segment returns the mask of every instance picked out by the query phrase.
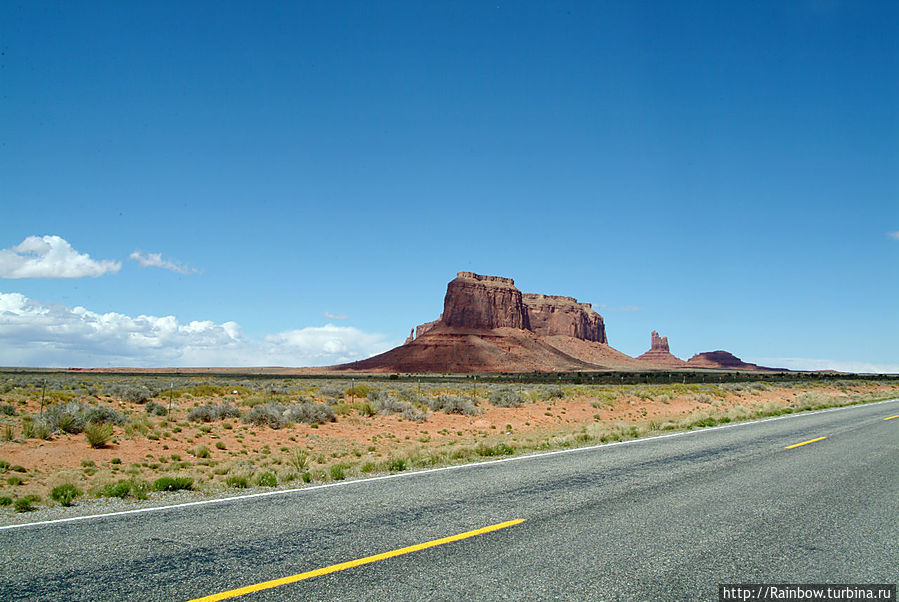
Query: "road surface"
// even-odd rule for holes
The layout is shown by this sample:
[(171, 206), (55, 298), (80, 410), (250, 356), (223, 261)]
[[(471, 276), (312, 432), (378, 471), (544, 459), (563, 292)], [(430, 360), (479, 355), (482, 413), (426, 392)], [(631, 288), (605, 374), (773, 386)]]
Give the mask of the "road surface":
[[(899, 416), (899, 399), (888, 402), (697, 431), (680, 435), (365, 481), (249, 499), (0, 530), (0, 600), (191, 600), (248, 586), (265, 589), (233, 599), (246, 600), (716, 600), (718, 583), (897, 583), (899, 570)], [(275, 586), (257, 585), (360, 559), (364, 564)], [(494, 530), (441, 543), (440, 539), (496, 525)], [(431, 546), (400, 554), (379, 556), (418, 544)]]

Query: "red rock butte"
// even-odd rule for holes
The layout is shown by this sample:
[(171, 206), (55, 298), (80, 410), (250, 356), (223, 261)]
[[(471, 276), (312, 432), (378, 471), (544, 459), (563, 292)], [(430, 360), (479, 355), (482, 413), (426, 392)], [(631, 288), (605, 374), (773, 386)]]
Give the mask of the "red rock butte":
[(368, 359), (338, 366), (332, 369), (372, 372), (494, 372), (581, 371), (617, 369), (634, 370), (645, 369), (646, 365), (609, 346), (602, 316), (592, 309), (591, 303), (580, 303), (573, 297), (522, 293), (511, 278), (461, 272), (448, 284), (441, 318), (415, 327), (403, 345)]
[(660, 337), (657, 331), (652, 331), (651, 336), (651, 349), (635, 359), (657, 365), (673, 367), (685, 367), (687, 363), (670, 353), (668, 341), (668, 337)]
[(686, 367), (691, 368), (724, 369), (727, 370), (778, 370), (775, 368), (770, 368), (759, 366), (755, 364), (744, 362), (741, 359), (726, 351), (720, 350), (715, 351), (700, 353), (693, 356), (686, 362)]
[(511, 278), (476, 274), (472, 272), (458, 272), (456, 278), (448, 283), (442, 315), (437, 319), (414, 327), (403, 345), (367, 359), (331, 367), (324, 370), (403, 373), (544, 372), (619, 370), (638, 371), (658, 369), (711, 367), (682, 361), (669, 353), (667, 339), (653, 332), (652, 349), (638, 358), (631, 357), (609, 346), (603, 317), (588, 304), (568, 296), (522, 293)]

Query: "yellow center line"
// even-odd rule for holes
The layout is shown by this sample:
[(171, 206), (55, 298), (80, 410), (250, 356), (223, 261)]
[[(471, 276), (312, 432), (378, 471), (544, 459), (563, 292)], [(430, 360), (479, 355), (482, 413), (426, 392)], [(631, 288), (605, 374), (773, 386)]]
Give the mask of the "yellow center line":
[(433, 547), (453, 542), (523, 523), (525, 519), (515, 519), (504, 522), (454, 535), (374, 555), (333, 565), (310, 571), (219, 593), (191, 600), (188, 602), (210, 602), (228, 599), (259, 591), (273, 588), (311, 578), (339, 571)]
[(828, 437), (823, 436), (818, 438), (817, 438), (791, 445), (785, 447), (785, 449), (790, 449), (805, 445), (811, 443), (823, 440), (827, 438)]
[(897, 418), (899, 418), (899, 415), (895, 415), (882, 419), (885, 420), (891, 420)]

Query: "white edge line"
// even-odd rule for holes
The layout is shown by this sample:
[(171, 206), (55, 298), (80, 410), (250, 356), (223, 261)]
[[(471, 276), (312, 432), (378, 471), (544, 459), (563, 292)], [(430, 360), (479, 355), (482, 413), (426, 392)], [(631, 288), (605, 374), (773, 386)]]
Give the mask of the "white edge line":
[(392, 474), (305, 487), (265, 492), (207, 500), (113, 512), (1, 526), (0, 531), (43, 525), (67, 523), (92, 519), (129, 515), (230, 502), (281, 495), (306, 492), (335, 487), (346, 486), (404, 477), (411, 477), (424, 474), (539, 458), (570, 453), (575, 453), (622, 445), (635, 444), (643, 442), (710, 432), (723, 429), (747, 426), (773, 421), (808, 416), (823, 413), (862, 408), (899, 401), (899, 398), (875, 402), (856, 404), (807, 412), (803, 412), (754, 420), (731, 423), (698, 429), (589, 446), (543, 452), (537, 452), (512, 457)]

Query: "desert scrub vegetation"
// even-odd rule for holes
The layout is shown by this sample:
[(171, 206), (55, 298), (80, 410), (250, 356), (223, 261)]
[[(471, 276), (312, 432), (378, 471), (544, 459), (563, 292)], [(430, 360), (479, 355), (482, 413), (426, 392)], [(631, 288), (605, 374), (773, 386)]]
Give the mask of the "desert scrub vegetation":
[(162, 492), (165, 491), (169, 492), (183, 490), (192, 490), (194, 487), (194, 479), (190, 477), (173, 477), (168, 476), (158, 478), (153, 484), (153, 490)]
[(241, 416), (242, 412), (227, 403), (217, 404), (206, 404), (193, 408), (189, 413), (187, 417), (188, 421), (195, 422), (211, 422), (228, 418), (237, 418)]
[(15, 511), (20, 513), (29, 512), (35, 510), (36, 508), (35, 504), (41, 501), (41, 497), (37, 495), (27, 495), (16, 499), (13, 503)]
[(243, 414), (242, 419), (244, 423), (259, 426), (267, 426), (278, 430), (295, 422), (300, 422), (315, 425), (336, 420), (335, 412), (329, 405), (325, 404), (304, 403), (296, 405), (286, 405), (271, 403), (264, 405), (257, 405)]
[(64, 484), (51, 489), (50, 498), (64, 506), (71, 506), (76, 498), (82, 495), (84, 493), (73, 484)]
[(157, 402), (153, 401), (148, 401), (145, 405), (145, 411), (148, 415), (155, 416), (165, 416), (169, 413), (167, 407)]
[(481, 412), (475, 405), (472, 398), (455, 395), (443, 394), (428, 400), (428, 406), (433, 411), (441, 411), (448, 414), (459, 414), (469, 416), (477, 415)]
[(109, 442), (112, 437), (113, 432), (113, 428), (111, 424), (103, 423), (88, 423), (84, 428), (84, 434), (91, 448), (104, 448)]
[(74, 401), (54, 405), (47, 409), (42, 420), (52, 432), (61, 432), (75, 434), (82, 432), (88, 424), (98, 424), (121, 425), (127, 421), (125, 416), (107, 405), (88, 405)]
[(128, 402), (141, 404), (146, 402), (155, 394), (147, 386), (136, 384), (123, 384), (113, 383), (105, 391), (108, 395), (119, 398)]
[(308, 424), (322, 424), (326, 422), (331, 422), (336, 420), (335, 414), (332, 408), (326, 404), (307, 403), (296, 405), (291, 405), (287, 407), (284, 413), (285, 419), (289, 422), (302, 422)]
[(521, 407), (527, 400), (521, 392), (506, 388), (501, 388), (490, 392), (488, 396), (488, 401), (493, 405), (499, 407)]
[(389, 393), (378, 391), (370, 391), (368, 398), (368, 404), (374, 412), (385, 415), (398, 414), (407, 420), (419, 422), (423, 422), (427, 420), (427, 415), (426, 406), (422, 407), (413, 404), (408, 401), (401, 400)]

